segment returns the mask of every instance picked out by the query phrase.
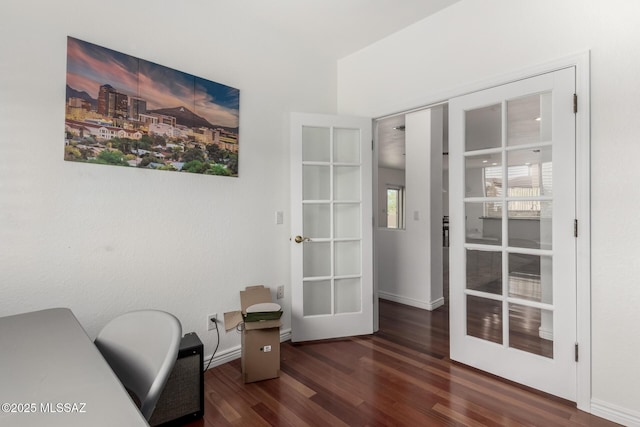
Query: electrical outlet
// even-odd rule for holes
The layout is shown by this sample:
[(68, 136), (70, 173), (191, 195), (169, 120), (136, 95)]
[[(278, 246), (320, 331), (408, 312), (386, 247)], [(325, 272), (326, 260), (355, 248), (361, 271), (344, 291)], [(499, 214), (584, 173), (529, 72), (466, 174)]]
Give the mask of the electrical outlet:
[(284, 285), (281, 285), (277, 287), (277, 299), (283, 299), (284, 297)]
[(208, 315), (207, 320), (207, 330), (212, 330), (216, 328), (217, 317), (217, 313), (212, 314)]

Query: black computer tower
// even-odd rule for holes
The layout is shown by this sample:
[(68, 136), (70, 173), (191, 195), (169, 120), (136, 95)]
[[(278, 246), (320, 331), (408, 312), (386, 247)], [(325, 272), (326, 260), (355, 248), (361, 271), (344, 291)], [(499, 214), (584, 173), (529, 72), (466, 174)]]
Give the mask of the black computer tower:
[(184, 425), (203, 416), (204, 412), (204, 389), (203, 366), (203, 345), (196, 333), (189, 333), (182, 337), (178, 358), (149, 422), (151, 426), (160, 426), (164, 427)]

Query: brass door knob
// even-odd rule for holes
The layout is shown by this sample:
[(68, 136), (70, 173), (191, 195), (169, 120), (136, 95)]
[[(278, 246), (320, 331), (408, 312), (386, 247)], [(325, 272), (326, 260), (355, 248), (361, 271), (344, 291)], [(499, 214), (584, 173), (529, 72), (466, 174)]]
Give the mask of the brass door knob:
[(302, 237), (304, 236), (297, 235), (296, 237), (295, 235), (294, 241), (297, 243), (301, 243), (305, 241), (311, 241), (311, 239), (307, 237)]

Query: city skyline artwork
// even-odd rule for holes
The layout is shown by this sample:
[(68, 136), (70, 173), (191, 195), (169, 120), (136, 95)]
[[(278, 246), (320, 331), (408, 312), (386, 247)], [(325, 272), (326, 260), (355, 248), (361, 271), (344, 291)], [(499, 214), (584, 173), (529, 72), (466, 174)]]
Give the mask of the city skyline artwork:
[(238, 176), (239, 137), (239, 90), (234, 88), (68, 36), (67, 43), (67, 79), (65, 105), (65, 142), (64, 159), (70, 161), (211, 175)]

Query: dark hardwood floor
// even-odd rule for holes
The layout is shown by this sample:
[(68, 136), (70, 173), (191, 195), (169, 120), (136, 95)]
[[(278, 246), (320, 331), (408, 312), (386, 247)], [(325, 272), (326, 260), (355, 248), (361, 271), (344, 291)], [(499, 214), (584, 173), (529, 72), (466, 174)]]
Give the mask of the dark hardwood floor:
[(205, 374), (205, 414), (203, 419), (191, 423), (188, 427), (237, 426), (581, 426), (613, 426), (618, 425), (577, 410), (572, 403), (507, 382), (449, 360), (448, 311), (445, 306), (431, 312), (380, 300), (380, 330), (375, 335), (300, 344), (281, 343), (281, 376), (276, 379), (243, 385), (239, 359), (208, 370)]

